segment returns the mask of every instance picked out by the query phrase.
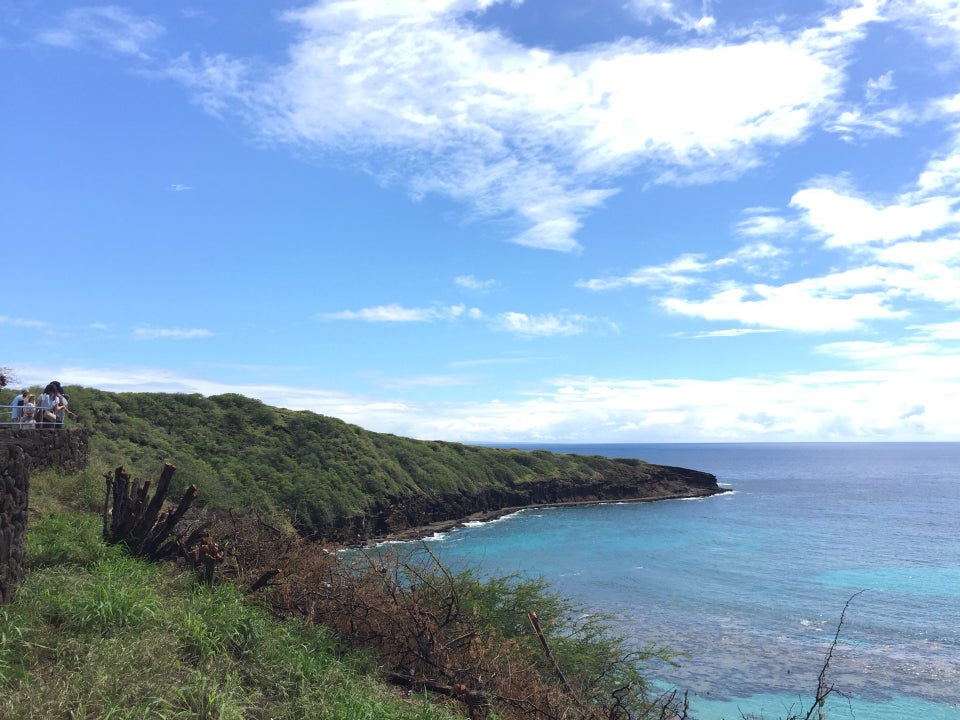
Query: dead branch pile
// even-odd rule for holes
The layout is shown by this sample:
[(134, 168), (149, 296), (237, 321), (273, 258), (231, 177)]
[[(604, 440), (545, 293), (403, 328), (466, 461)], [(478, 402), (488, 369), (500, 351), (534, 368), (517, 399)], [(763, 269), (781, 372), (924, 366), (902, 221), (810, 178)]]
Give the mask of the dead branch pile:
[(190, 562), (208, 584), (212, 582), (216, 567), (224, 558), (224, 548), (208, 533), (206, 524), (198, 521), (185, 523), (187, 531), (175, 534), (197, 495), (197, 485), (190, 485), (176, 506), (167, 506), (166, 502), (176, 467), (166, 462), (151, 498), (151, 481), (135, 482), (122, 464), (113, 471), (104, 474), (106, 484), (103, 508), (103, 538), (109, 544), (123, 544), (131, 555), (156, 560), (180, 557)]

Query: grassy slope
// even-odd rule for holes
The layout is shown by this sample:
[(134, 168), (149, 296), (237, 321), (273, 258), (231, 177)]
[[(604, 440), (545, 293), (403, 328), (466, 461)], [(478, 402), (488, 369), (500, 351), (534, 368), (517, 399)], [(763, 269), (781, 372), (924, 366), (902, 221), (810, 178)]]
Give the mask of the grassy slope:
[[(32, 524), (28, 537), (29, 574), (14, 603), (0, 607), (0, 719), (97, 718), (164, 720), (205, 718), (258, 720), (262, 718), (316, 719), (441, 720), (458, 715), (419, 698), (404, 699), (374, 680), (372, 661), (360, 655), (338, 656), (332, 638), (323, 628), (308, 629), (298, 622), (279, 622), (245, 600), (231, 584), (213, 590), (197, 585), (192, 576), (176, 573), (171, 566), (153, 565), (129, 558), (116, 548), (105, 547), (99, 539), (99, 519), (89, 514), (53, 512)], [(41, 506), (53, 503), (50, 497), (40, 497)]]
[(196, 481), (209, 503), (280, 509), (308, 527), (322, 526), (333, 517), (357, 515), (377, 500), (420, 493), (472, 492), (482, 488), (512, 485), (546, 477), (584, 478), (614, 467), (615, 461), (609, 459), (485, 448), (446, 442), (419, 441), (373, 432), (324, 415), (278, 409), (239, 395), (211, 396), (153, 393), (113, 393), (73, 386), (67, 389), (79, 423), (94, 430), (93, 443), (99, 473), (123, 463), (136, 475), (155, 476), (164, 460), (178, 465), (177, 481), (184, 485)]

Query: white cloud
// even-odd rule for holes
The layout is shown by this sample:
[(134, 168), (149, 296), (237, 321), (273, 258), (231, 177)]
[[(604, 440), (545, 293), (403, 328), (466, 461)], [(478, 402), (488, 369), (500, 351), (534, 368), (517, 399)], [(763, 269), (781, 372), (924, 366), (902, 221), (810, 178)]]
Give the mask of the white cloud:
[(442, 388), (462, 386), (471, 383), (471, 379), (461, 375), (436, 374), (401, 377), (389, 377), (377, 374), (367, 374), (366, 379), (380, 386), (391, 389), (407, 390), (421, 388)]
[(627, 275), (576, 281), (575, 286), (594, 291), (606, 291), (639, 286), (679, 288), (700, 283), (705, 274), (724, 268), (738, 268), (748, 273), (775, 276), (783, 265), (782, 257), (786, 253), (783, 249), (766, 242), (756, 242), (742, 246), (727, 256), (708, 262), (703, 254), (685, 254), (666, 264), (638, 268)]
[(960, 239), (943, 239), (925, 242), (903, 242), (876, 252), (877, 260), (891, 266), (889, 284), (914, 297), (953, 307), (960, 307)]
[(772, 208), (749, 208), (743, 211), (744, 217), (736, 226), (736, 230), (739, 235), (746, 237), (790, 236), (796, 232), (798, 224), (785, 218)]
[(139, 327), (134, 329), (134, 336), (138, 339), (146, 340), (157, 339), (194, 339), (210, 337), (214, 334), (206, 329), (157, 328), (145, 327)]
[(890, 293), (885, 289), (868, 292), (853, 292), (852, 288), (874, 285), (870, 278), (858, 273), (848, 276), (845, 272), (836, 275), (808, 279), (779, 286), (756, 284), (748, 286), (734, 286), (716, 291), (704, 300), (690, 300), (679, 298), (665, 298), (660, 301), (661, 306), (669, 312), (716, 321), (736, 321), (744, 324), (805, 332), (829, 332), (862, 328), (867, 320), (888, 319), (902, 317), (906, 312), (890, 308)]
[(112, 52), (146, 58), (144, 48), (160, 37), (165, 31), (161, 25), (151, 20), (141, 18), (116, 5), (74, 8), (65, 13), (59, 26), (40, 33), (37, 37), (38, 42), (63, 48), (78, 49), (88, 46), (103, 48)]
[(953, 378), (928, 381), (909, 371), (890, 369), (783, 375), (754, 379), (733, 377), (712, 381), (677, 378), (650, 380), (581, 377), (553, 379), (544, 390), (527, 399), (478, 403), (450, 408), (428, 419), (414, 410), (407, 432), (417, 437), (515, 441), (532, 440), (584, 442), (731, 441), (813, 440), (952, 439), (960, 432), (960, 420), (954, 408), (960, 399), (960, 378), (955, 368)]
[(796, 193), (791, 200), (791, 206), (800, 210), (804, 215), (805, 222), (813, 229), (824, 235), (826, 247), (843, 247), (873, 243), (889, 243), (899, 240), (919, 237), (926, 233), (957, 224), (960, 218), (954, 207), (956, 200), (942, 196), (914, 202), (904, 201), (888, 204), (876, 203), (830, 187), (810, 187)]
[(686, 30), (701, 32), (709, 31), (715, 26), (716, 20), (709, 12), (710, 0), (630, 0), (628, 6), (637, 17), (643, 21), (650, 22), (656, 19), (662, 19), (675, 24)]
[(192, 187), (187, 185), (178, 183), (170, 184), (170, 190), (174, 192), (178, 192), (189, 191), (193, 189)]
[(482, 280), (477, 278), (472, 275), (462, 275), (456, 277), (454, 281), (457, 286), (475, 292), (482, 293), (486, 293), (491, 291), (497, 287), (497, 281), (492, 279)]
[(825, 127), (828, 131), (838, 133), (846, 142), (852, 142), (884, 136), (896, 136), (901, 134), (903, 126), (915, 119), (915, 115), (909, 108), (902, 106), (873, 111), (856, 108), (844, 111), (834, 119), (825, 123)]
[(888, 0), (884, 5), (884, 16), (914, 30), (925, 42), (932, 46), (946, 47), (955, 53), (960, 52), (960, 7), (955, 0)]
[(372, 323), (395, 323), (428, 322), (439, 320), (453, 320), (462, 316), (466, 313), (471, 317), (475, 317), (473, 308), (469, 312), (464, 305), (454, 305), (446, 307), (408, 308), (397, 304), (391, 304), (360, 309), (320, 314), (318, 318), (334, 320), (359, 320)]
[(492, 319), (490, 325), (492, 329), (528, 337), (568, 336), (581, 334), (593, 327), (599, 326), (605, 329), (617, 330), (615, 326), (608, 321), (592, 318), (583, 315), (567, 313), (533, 315), (517, 312), (505, 312), (499, 314)]
[[(842, 90), (845, 55), (876, 15), (870, 4), (826, 18), (821, 25), (789, 36), (771, 29), (762, 37), (687, 47), (666, 47), (629, 39), (565, 54), (523, 46), (495, 31), (478, 29), (465, 16), (495, 3), (458, 1), (389, 3), (331, 0), (284, 15), (300, 31), (287, 63), (259, 82), (245, 63), (222, 56), (179, 60), (169, 74), (197, 90), (203, 106), (219, 114), (229, 107), (250, 118), (265, 138), (278, 142), (355, 154), (385, 178), (405, 178), (413, 194), (440, 193), (468, 203), (480, 216), (509, 216), (522, 226), (512, 240), (532, 247), (575, 252), (582, 217), (610, 197), (612, 180), (619, 174), (645, 168), (660, 181), (699, 181), (735, 175), (761, 162), (765, 148), (797, 142), (830, 113)], [(636, 8), (680, 18), (686, 13), (674, 3), (637, 4)]]
[(948, 340), (946, 341), (960, 340), (960, 321), (950, 321), (952, 322), (934, 323), (909, 327), (908, 329), (917, 331), (920, 336), (934, 340)]
[(721, 337), (737, 337), (752, 334), (780, 332), (776, 329), (766, 328), (731, 328), (721, 330), (709, 331), (698, 333), (691, 336), (697, 339)]
[(893, 78), (894, 74), (893, 71), (889, 71), (877, 77), (869, 79), (866, 83), (865, 88), (865, 97), (868, 103), (876, 103), (882, 96), (895, 88), (895, 84)]
[(614, 290), (626, 287), (649, 286), (653, 287), (690, 285), (698, 281), (693, 276), (700, 275), (714, 269), (723, 264), (729, 264), (728, 260), (705, 262), (703, 254), (685, 254), (665, 265), (641, 267), (625, 276), (616, 276), (577, 281), (575, 285), (589, 290), (598, 291)]
[(124, 392), (239, 393), (276, 406), (320, 412), (374, 430), (421, 438), (469, 441), (674, 442), (845, 440), (954, 440), (960, 433), (960, 348), (934, 345), (922, 340), (905, 342), (837, 343), (822, 346), (820, 351), (853, 364), (852, 369), (796, 374), (773, 374), (760, 378), (727, 377), (708, 381), (676, 376), (644, 380), (622, 378), (562, 377), (545, 380), (537, 393), (480, 402), (415, 403), (358, 395), (300, 384), (224, 383), (162, 370), (132, 367), (92, 368), (76, 366), (17, 367), (24, 384), (44, 384), (53, 376), (66, 383)]
[(48, 326), (46, 322), (36, 320), (0, 315), (0, 325), (8, 325), (18, 327), (39, 328)]

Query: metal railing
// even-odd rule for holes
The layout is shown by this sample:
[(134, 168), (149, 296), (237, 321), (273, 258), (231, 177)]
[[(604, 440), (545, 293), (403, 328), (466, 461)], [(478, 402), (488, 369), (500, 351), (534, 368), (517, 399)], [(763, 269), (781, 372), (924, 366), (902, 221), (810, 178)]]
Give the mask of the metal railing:
[(1, 404), (0, 409), (0, 426), (4, 427), (23, 428), (27, 429), (37, 427), (51, 428), (56, 427), (62, 427), (68, 417), (67, 410), (57, 413), (58, 420), (54, 422), (40, 419), (42, 409), (37, 405), (26, 411), (29, 417), (25, 416), (23, 407), (10, 404)]

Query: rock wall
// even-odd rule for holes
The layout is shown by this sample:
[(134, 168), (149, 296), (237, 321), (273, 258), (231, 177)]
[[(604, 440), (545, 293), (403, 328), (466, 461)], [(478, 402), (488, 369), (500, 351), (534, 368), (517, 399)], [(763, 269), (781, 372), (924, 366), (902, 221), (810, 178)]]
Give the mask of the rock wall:
[(0, 429), (0, 602), (6, 603), (11, 601), (22, 578), (29, 491), (29, 474), (31, 469), (54, 468), (70, 472), (83, 469), (89, 461), (89, 431), (84, 428), (24, 430), (10, 427)]
[(0, 443), (10, 443), (20, 446), (26, 454), (29, 469), (57, 468), (67, 472), (75, 472), (83, 469), (87, 466), (89, 458), (89, 430), (82, 427), (60, 428), (40, 428), (28, 430), (5, 427), (0, 429)]
[(18, 445), (0, 442), (0, 603), (7, 603), (13, 600), (16, 589), (23, 577), (23, 560), (25, 548), (25, 535), (27, 522), (29, 473), (27, 456)]

